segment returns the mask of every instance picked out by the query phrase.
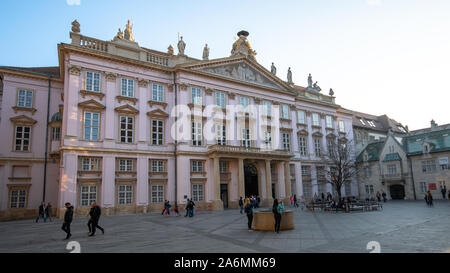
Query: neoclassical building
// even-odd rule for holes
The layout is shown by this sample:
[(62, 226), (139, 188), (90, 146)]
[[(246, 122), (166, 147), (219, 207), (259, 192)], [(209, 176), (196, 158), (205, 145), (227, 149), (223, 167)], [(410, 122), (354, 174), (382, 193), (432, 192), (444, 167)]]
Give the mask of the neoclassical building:
[[(209, 48), (205, 46), (202, 59), (191, 58), (184, 53), (186, 45), (182, 36), (177, 45), (178, 54), (171, 45), (166, 53), (142, 47), (135, 41), (130, 23), (111, 42), (81, 35), (79, 23), (74, 20), (70, 34), (71, 42), (58, 44), (59, 67), (33, 68), (0, 67), (2, 90), (0, 124), (2, 145), (0, 152), (0, 219), (13, 219), (34, 216), (40, 201), (51, 202), (60, 213), (65, 202), (73, 203), (77, 214), (84, 214), (92, 201), (97, 201), (108, 214), (124, 212), (139, 213), (161, 209), (165, 199), (184, 206), (187, 198), (192, 198), (200, 209), (218, 210), (237, 207), (240, 196), (259, 195), (264, 205), (270, 205), (274, 198), (284, 199), (295, 194), (309, 200), (314, 194), (332, 192), (331, 186), (326, 184), (324, 173), (329, 167), (324, 157), (331, 142), (341, 139), (353, 144), (352, 112), (337, 105), (332, 91), (329, 96), (322, 93), (309, 77), (307, 87), (295, 86), (289, 69), (286, 81), (278, 77), (274, 66), (269, 70), (257, 62), (246, 31), (239, 32), (229, 57), (209, 60)], [(347, 183), (343, 190), (343, 195), (359, 195), (356, 180)]]

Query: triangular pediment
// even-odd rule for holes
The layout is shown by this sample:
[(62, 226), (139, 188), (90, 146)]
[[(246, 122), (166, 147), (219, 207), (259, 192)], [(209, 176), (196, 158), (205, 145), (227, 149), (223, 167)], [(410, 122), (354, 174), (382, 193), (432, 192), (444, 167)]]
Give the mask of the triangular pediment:
[(165, 112), (160, 109), (155, 109), (155, 110), (148, 112), (147, 115), (152, 118), (161, 119), (165, 119), (169, 117), (169, 115)]
[(24, 115), (19, 115), (21, 116), (18, 116), (10, 118), (10, 121), (14, 123), (14, 124), (27, 125), (33, 125), (38, 122), (37, 121), (31, 118)]
[(115, 108), (115, 111), (120, 113), (129, 114), (133, 114), (135, 115), (139, 113), (139, 110), (133, 107), (128, 104), (118, 107)]
[(98, 102), (92, 99), (90, 100), (81, 102), (77, 105), (81, 108), (85, 108), (92, 109), (102, 110), (105, 109), (105, 106)]
[(227, 58), (198, 63), (183, 67), (185, 68), (230, 79), (274, 89), (291, 92), (291, 87), (255, 61), (249, 59), (245, 57), (238, 58)]

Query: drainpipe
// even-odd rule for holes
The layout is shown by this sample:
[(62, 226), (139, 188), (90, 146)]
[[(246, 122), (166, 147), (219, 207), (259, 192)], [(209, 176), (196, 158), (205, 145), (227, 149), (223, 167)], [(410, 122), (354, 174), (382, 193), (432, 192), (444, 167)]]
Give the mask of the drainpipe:
[(49, 122), (50, 108), (51, 88), (51, 77), (52, 76), (48, 75), (48, 95), (47, 108), (46, 129), (45, 148), (45, 152), (44, 167), (43, 186), (43, 195), (42, 202), (45, 202), (46, 194), (46, 182), (47, 170), (48, 152), (48, 148), (49, 128)]
[(409, 163), (410, 167), (411, 175), (412, 186), (413, 188), (414, 200), (417, 200), (415, 185), (415, 183), (413, 173), (412, 162), (411, 158), (408, 158)]
[(177, 136), (177, 124), (178, 116), (177, 118), (178, 113), (177, 106), (177, 83), (176, 78), (177, 76), (175, 70), (173, 73), (174, 86), (174, 90), (175, 98), (174, 96), (175, 101), (174, 106), (176, 107), (175, 110), (175, 135), (174, 146), (175, 174), (175, 207), (177, 204), (178, 198), (177, 194), (178, 194), (177, 188), (178, 180), (178, 175), (177, 152), (177, 147), (178, 143)]

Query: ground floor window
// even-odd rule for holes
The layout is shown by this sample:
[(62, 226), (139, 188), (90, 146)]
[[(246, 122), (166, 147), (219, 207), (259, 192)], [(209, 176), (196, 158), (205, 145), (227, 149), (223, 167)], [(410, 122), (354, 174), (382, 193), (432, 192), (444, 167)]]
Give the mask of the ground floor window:
[(373, 185), (365, 185), (365, 189), (367, 197), (368, 196), (372, 196), (374, 193), (374, 189)]
[(427, 184), (426, 182), (420, 182), (420, 188), (422, 193), (426, 193), (428, 189)]
[(325, 184), (323, 183), (318, 183), (317, 185), (318, 189), (318, 194), (320, 198), (323, 192), (324, 195), (325, 193)]
[(311, 183), (303, 183), (302, 188), (303, 186), (303, 197), (306, 198), (310, 198), (311, 196)]
[(156, 185), (151, 185), (151, 202), (154, 203), (163, 203), (164, 201), (164, 185), (160, 184), (154, 184)]
[(192, 184), (192, 198), (194, 202), (197, 201), (203, 201), (204, 199), (204, 185), (202, 184)]
[(119, 185), (118, 190), (118, 201), (119, 205), (129, 205), (133, 203), (133, 186), (131, 185)]
[(91, 185), (83, 185), (85, 186), (81, 186), (81, 190), (80, 201), (81, 206), (89, 206), (93, 203), (91, 202), (97, 202), (97, 186)]
[(22, 189), (19, 189), (15, 190), (11, 190), (10, 193), (10, 208), (25, 208), (26, 200), (26, 190)]

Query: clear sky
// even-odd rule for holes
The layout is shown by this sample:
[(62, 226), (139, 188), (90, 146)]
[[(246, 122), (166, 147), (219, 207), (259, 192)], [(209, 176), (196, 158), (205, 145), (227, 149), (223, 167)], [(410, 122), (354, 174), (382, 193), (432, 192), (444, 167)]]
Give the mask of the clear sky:
[(412, 129), (429, 127), (431, 118), (439, 124), (450, 123), (450, 0), (299, 0), (294, 1), (236, 0), (210, 1), (188, 0), (155, 1), (136, 0), (123, 1), (113, 0), (1, 0), (0, 26), (1, 30), (0, 65), (23, 66), (57, 66), (57, 44), (61, 42), (70, 43), (69, 34), (72, 20), (77, 19), (81, 23), (81, 34), (110, 41), (116, 34), (119, 27), (123, 29), (128, 19), (134, 20), (133, 34), (136, 40), (141, 46), (166, 52), (170, 43), (176, 48), (178, 32), (187, 44), (185, 54), (201, 59), (204, 44), (209, 43), (211, 59), (229, 56), (237, 31), (246, 30), (250, 32), (249, 41), (258, 54), (256, 60), (270, 70), (271, 62), (275, 62), (279, 77), (285, 80), (288, 67), (292, 69), (294, 82), (299, 85), (306, 86), (308, 73), (312, 73), (313, 78), (327, 95), (330, 87), (335, 91), (336, 101), (343, 107), (376, 115), (386, 114)]

